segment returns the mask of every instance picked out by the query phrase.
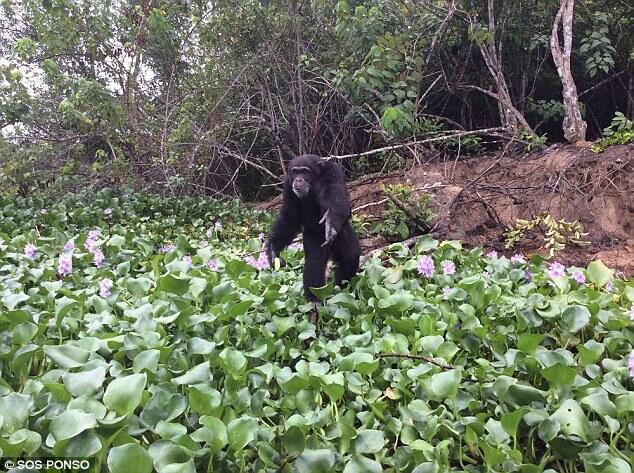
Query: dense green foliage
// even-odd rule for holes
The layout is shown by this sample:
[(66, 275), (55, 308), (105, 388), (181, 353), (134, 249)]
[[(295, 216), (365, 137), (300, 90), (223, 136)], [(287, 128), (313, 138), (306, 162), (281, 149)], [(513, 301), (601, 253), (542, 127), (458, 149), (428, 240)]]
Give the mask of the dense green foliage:
[[(495, 146), (494, 140), (516, 137), (530, 150), (543, 146), (547, 140), (561, 141), (563, 111), (560, 82), (550, 56), (549, 37), (559, 1), (525, 2), (516, 0), (488, 3), (463, 0), (297, 2), (293, 0), (242, 0), (235, 2), (144, 0), (20, 0), (0, 2), (0, 39), (0, 188), (5, 192), (28, 194), (34, 190), (114, 186), (152, 188), (167, 195), (222, 193), (261, 197), (260, 183), (276, 184), (284, 160), (299, 152), (345, 155), (397, 145), (394, 149), (348, 160), (345, 165), (354, 174), (378, 170), (408, 160), (422, 161), (427, 154), (475, 152)], [(633, 72), (634, 10), (630, 2), (619, 0), (589, 0), (575, 7), (572, 70), (591, 139), (598, 138), (617, 110), (634, 119)], [(516, 111), (513, 120), (526, 118), (516, 129), (500, 117), (507, 114), (510, 104)], [(496, 97), (504, 83), (512, 103), (501, 106)]]
[[(626, 361), (634, 346), (634, 283), (618, 279), (598, 261), (582, 268), (545, 267), (537, 256), (528, 262), (462, 248), (458, 242), (438, 242), (423, 236), (412, 250), (398, 243), (369, 259), (349, 289), (340, 292), (328, 286), (317, 291), (324, 301), (317, 326), (311, 324), (301, 285), (302, 251), (295, 246), (282, 253), (287, 263), (281, 270), (255, 269), (251, 263), (262, 245), (258, 234), (270, 222), (269, 216), (237, 205), (190, 199), (116, 198), (105, 192), (90, 199), (73, 197), (54, 203), (35, 200), (0, 201), (0, 455), (87, 455), (112, 472), (266, 471), (327, 472), (570, 472), (631, 472), (634, 428), (634, 386)], [(421, 359), (386, 356), (390, 353), (420, 355)]]
[(634, 142), (634, 121), (627, 119), (622, 113), (617, 112), (610, 126), (604, 130), (604, 135), (605, 137), (592, 147), (592, 151), (599, 153), (603, 151), (610, 146), (622, 144), (628, 144)]

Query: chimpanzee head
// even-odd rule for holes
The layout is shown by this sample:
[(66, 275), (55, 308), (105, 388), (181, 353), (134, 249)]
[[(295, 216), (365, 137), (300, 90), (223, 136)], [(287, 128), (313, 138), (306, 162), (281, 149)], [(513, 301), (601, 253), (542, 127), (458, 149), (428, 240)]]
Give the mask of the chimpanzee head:
[(301, 199), (305, 198), (310, 195), (314, 188), (318, 177), (321, 171), (320, 160), (319, 156), (313, 155), (301, 155), (293, 159), (289, 164), (289, 173), (288, 177), (294, 194)]

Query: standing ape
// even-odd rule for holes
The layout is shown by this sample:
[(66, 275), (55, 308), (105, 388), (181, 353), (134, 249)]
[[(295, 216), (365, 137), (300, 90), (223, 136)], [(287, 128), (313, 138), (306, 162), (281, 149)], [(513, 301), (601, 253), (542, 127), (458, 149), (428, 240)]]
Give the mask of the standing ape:
[(303, 232), (303, 242), (305, 253), (305, 264), (303, 280), (305, 297), (315, 303), (319, 300), (308, 288), (324, 286), (326, 279), (325, 272), (328, 259), (336, 261), (335, 283), (341, 287), (344, 281), (349, 280), (357, 273), (359, 266), (360, 249), (358, 237), (348, 221), (351, 215), (350, 202), (346, 191), (344, 175), (339, 165), (333, 161), (324, 161), (315, 155), (301, 155), (294, 158), (289, 164), (283, 191), (283, 203), (266, 245), (266, 253), (271, 263), (287, 245), (291, 243), (301, 228)]

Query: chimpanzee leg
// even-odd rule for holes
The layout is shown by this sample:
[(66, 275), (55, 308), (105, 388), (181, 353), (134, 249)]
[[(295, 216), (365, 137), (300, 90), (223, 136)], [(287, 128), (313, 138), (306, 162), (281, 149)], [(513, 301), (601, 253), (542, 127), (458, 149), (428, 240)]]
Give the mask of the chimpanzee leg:
[(333, 243), (333, 258), (337, 264), (335, 275), (335, 284), (343, 288), (343, 281), (349, 281), (357, 274), (359, 267), (359, 260), (361, 253), (360, 246), (357, 235), (349, 223), (345, 223), (336, 239)]
[(324, 286), (326, 281), (325, 272), (330, 248), (320, 246), (323, 242), (323, 234), (315, 234), (304, 231), (303, 241), (305, 256), (305, 262), (303, 282), (304, 282), (304, 291), (306, 298), (312, 302), (319, 302), (319, 298), (312, 293), (309, 288), (314, 287), (319, 287)]

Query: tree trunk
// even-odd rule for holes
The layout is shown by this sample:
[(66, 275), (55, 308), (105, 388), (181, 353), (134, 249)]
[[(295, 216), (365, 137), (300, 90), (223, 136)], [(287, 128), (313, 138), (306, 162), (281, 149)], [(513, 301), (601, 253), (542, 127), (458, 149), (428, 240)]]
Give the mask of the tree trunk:
[[(573, 33), (572, 28), (573, 20), (574, 0), (560, 0), (560, 8), (555, 18), (550, 41), (551, 51), (563, 88), (563, 98), (565, 113), (563, 124), (564, 137), (571, 143), (585, 141), (587, 125), (582, 118), (578, 102), (578, 95), (575, 83), (571, 73), (570, 60), (572, 47)], [(562, 53), (559, 38), (559, 24), (562, 23), (562, 27), (564, 44), (564, 49)]]
[[(510, 92), (502, 68), (502, 39), (496, 42), (497, 35), (496, 26), (496, 22), (494, 10), (494, 0), (488, 0), (487, 4), (488, 18), (488, 30), (491, 34), (491, 40), (489, 44), (486, 40), (478, 44), (485, 63), (495, 83), (496, 93), (494, 94), (490, 92), (487, 94), (497, 99), (500, 121), (503, 127), (516, 132), (521, 129), (534, 136), (536, 135), (524, 117), (513, 105)], [(470, 15), (469, 20), (472, 26), (477, 24), (477, 19)], [(475, 87), (473, 88), (482, 91), (482, 88)]]

